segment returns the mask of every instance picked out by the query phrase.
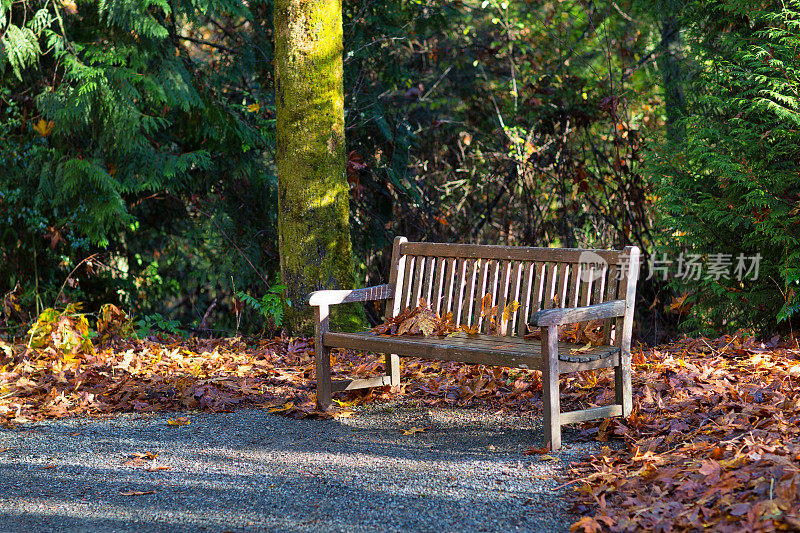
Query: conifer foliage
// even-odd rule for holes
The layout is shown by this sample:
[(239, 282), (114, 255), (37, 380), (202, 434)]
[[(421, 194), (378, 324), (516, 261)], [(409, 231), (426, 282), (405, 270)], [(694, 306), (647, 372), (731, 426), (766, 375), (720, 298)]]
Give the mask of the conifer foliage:
[[(263, 153), (269, 147), (271, 87), (263, 88), (260, 70), (269, 70), (270, 41), (246, 3), (227, 0), (188, 1), (138, 0), (91, 1), (79, 0), (3, 0), (0, 9), (0, 149), (0, 214), (7, 232), (0, 234), (0, 260), (13, 267), (0, 276), (0, 292), (5, 293), (18, 283), (31, 288), (34, 276), (53, 274), (55, 290), (78, 259), (100, 249), (116, 271), (115, 290), (127, 279), (126, 293), (132, 303), (144, 295), (132, 292), (160, 273), (166, 277), (164, 256), (184, 259), (183, 272), (190, 271), (205, 248), (221, 255), (215, 276), (230, 281), (229, 271), (249, 271), (249, 267), (226, 269), (225, 252), (233, 238), (254, 245), (241, 251), (253, 263), (267, 266), (254, 234), (274, 226), (272, 210), (263, 208), (275, 196)], [(99, 299), (114, 300), (115, 289), (104, 295), (95, 286), (91, 291)], [(24, 266), (38, 263), (38, 273)], [(241, 289), (248, 283), (237, 276)], [(190, 286), (171, 291), (186, 293)]]
[[(800, 54), (800, 4), (796, 1), (758, 3), (735, 0), (719, 0), (711, 2), (693, 2), (684, 14), (690, 37), (686, 53), (695, 75), (689, 80), (687, 111), (679, 125), (680, 133), (661, 155), (655, 170), (662, 175), (660, 189), (664, 220), (678, 251), (701, 256), (705, 267), (701, 279), (683, 281), (697, 312), (695, 327), (726, 327), (754, 325), (767, 332), (789, 324), (800, 316), (800, 164), (800, 95)], [(757, 258), (759, 272), (736, 271), (740, 257)], [(720, 261), (731, 265), (723, 275), (716, 275), (707, 268)]]

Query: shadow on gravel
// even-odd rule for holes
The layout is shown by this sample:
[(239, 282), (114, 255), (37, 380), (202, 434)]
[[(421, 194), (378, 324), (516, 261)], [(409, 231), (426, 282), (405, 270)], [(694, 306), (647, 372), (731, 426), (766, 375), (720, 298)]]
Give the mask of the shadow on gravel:
[[(223, 414), (191, 413), (189, 426), (168, 426), (165, 415), (114, 418), (109, 420), (75, 419), (41, 423), (24, 430), (0, 431), (0, 477), (0, 531), (530, 531), (564, 531), (568, 522), (561, 494), (552, 478), (560, 466), (521, 455), (525, 448), (538, 443), (539, 430), (533, 421), (513, 416), (430, 410), (397, 409), (390, 411), (362, 412), (344, 421), (293, 420), (254, 410)], [(155, 459), (130, 463), (135, 452), (156, 454)], [(400, 431), (411, 427), (426, 428), (422, 433), (405, 436)]]

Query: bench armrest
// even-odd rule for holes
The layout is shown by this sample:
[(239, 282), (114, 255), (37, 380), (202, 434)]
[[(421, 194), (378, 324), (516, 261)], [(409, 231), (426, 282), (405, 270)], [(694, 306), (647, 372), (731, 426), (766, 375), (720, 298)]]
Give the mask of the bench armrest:
[(308, 302), (310, 306), (332, 305), (353, 302), (361, 302), (386, 299), (391, 298), (394, 294), (394, 286), (387, 284), (359, 289), (349, 290), (322, 290), (313, 292), (309, 296)]
[(624, 316), (626, 307), (626, 300), (615, 300), (607, 302), (582, 307), (570, 308), (559, 308), (542, 310), (532, 314), (529, 323), (532, 326), (555, 326), (568, 323), (581, 322)]

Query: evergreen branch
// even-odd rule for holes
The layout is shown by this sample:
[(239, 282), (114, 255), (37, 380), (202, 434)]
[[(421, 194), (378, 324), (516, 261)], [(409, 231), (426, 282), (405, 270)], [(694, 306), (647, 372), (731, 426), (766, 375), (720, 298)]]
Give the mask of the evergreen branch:
[[(264, 283), (266, 287), (270, 287), (270, 284), (266, 278), (255, 266), (247, 256), (230, 236), (224, 230), (217, 222), (213, 216), (193, 204), (190, 204), (193, 209), (205, 216), (206, 216), (217, 229), (230, 243), (245, 260)], [(166, 194), (179, 202), (184, 203), (181, 199), (169, 193)]]
[(187, 36), (180, 35), (176, 35), (177, 38), (180, 39), (192, 42), (197, 44), (209, 46), (226, 52), (231, 54), (235, 53), (231, 49), (223, 45), (221, 45), (207, 41)]

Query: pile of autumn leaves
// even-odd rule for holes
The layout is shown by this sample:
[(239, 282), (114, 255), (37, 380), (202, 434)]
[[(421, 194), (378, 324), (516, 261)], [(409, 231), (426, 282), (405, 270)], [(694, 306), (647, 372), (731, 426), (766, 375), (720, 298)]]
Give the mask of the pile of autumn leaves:
[(573, 489), (582, 501), (577, 510), (586, 516), (573, 526), (573, 531), (667, 531), (678, 530), (751, 531), (800, 530), (800, 352), (796, 341), (760, 343), (744, 335), (732, 335), (715, 340), (689, 339), (636, 354), (634, 358), (634, 410), (630, 417), (584, 426), (584, 433), (600, 440), (623, 439), (623, 449), (608, 448), (572, 470)]
[[(689, 339), (634, 354), (634, 412), (626, 420), (614, 419), (577, 426), (583, 438), (609, 442), (608, 448), (571, 469), (569, 488), (577, 499), (576, 510), (583, 517), (573, 525), (573, 531), (626, 530), (768, 530), (800, 528), (800, 355), (796, 341), (761, 343), (743, 334), (716, 339)], [(310, 339), (183, 339), (176, 337), (137, 338), (121, 310), (104, 308), (93, 328), (98, 334), (90, 340), (88, 319), (75, 308), (43, 316), (20, 343), (0, 343), (0, 426), (13, 427), (30, 421), (83, 414), (101, 416), (109, 413), (199, 409), (226, 412), (241, 406), (260, 407), (288, 416), (326, 418), (351, 415), (350, 406), (389, 398), (421, 405), (457, 405), (518, 412), (541, 410), (541, 381), (536, 371), (403, 358), (401, 391), (379, 388), (337, 394), (333, 412), (315, 411), (314, 351)], [(613, 375), (608, 372), (588, 372), (562, 377), (563, 410), (613, 402)], [(369, 377), (383, 373), (383, 357), (335, 350), (332, 365), (337, 377)], [(410, 310), (404, 320), (395, 323), (394, 333), (419, 311)], [(427, 320), (422, 315), (415, 326), (422, 334)]]

